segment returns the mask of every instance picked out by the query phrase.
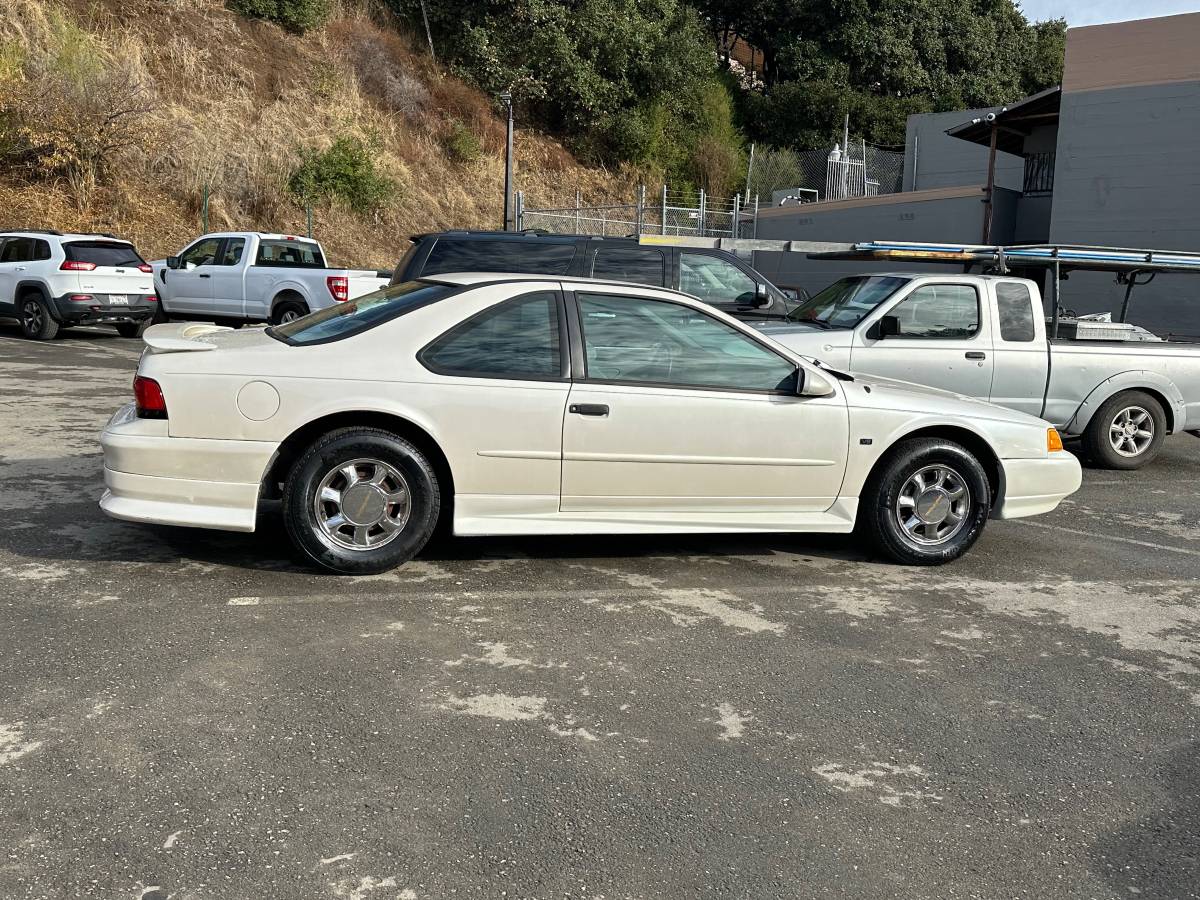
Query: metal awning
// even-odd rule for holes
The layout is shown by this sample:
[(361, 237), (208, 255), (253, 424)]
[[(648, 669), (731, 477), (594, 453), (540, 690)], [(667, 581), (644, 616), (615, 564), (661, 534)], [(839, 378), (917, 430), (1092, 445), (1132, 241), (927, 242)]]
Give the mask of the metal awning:
[(946, 130), (949, 136), (973, 142), (986, 147), (990, 146), (994, 126), (996, 130), (996, 145), (998, 150), (1019, 156), (1023, 155), (1025, 138), (1038, 126), (1057, 123), (1060, 114), (1061, 88), (1056, 86), (997, 110), (993, 122), (982, 117)]

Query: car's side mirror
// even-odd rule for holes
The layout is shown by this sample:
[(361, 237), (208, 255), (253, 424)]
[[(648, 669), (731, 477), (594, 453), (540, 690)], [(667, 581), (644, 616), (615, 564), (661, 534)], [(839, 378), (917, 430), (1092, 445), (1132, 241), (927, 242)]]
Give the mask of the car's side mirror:
[(797, 371), (797, 395), (805, 397), (823, 397), (832, 395), (835, 391), (830, 381), (818, 372), (801, 368)]
[(885, 315), (880, 318), (876, 324), (875, 335), (876, 339), (883, 339), (889, 337), (895, 337), (901, 334), (900, 320), (895, 316), (891, 315)]
[(181, 258), (178, 256), (167, 256), (165, 263), (167, 268), (172, 270), (181, 268)]
[(770, 305), (771, 299), (767, 285), (763, 283), (756, 283), (754, 295), (754, 306), (757, 308), (762, 308)]

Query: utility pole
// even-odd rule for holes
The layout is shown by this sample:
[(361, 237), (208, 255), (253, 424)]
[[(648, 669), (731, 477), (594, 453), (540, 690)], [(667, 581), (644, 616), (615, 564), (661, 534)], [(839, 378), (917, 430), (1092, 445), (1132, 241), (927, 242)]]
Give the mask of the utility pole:
[(436, 56), (426, 8), (425, 0), (420, 0), (420, 4), (424, 26), (428, 44), (433, 62), (436, 64)]
[(503, 230), (508, 231), (514, 229), (511, 206), (512, 200), (513, 166), (514, 134), (514, 125), (512, 96), (510, 90), (499, 94), (501, 102), (505, 104), (507, 109), (507, 126), (504, 183), (504, 219)]

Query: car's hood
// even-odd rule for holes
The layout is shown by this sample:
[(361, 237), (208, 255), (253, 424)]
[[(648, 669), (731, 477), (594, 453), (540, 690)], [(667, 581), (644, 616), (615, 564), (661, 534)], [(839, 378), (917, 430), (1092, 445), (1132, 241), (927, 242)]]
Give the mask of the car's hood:
[(947, 413), (952, 412), (965, 417), (980, 418), (1045, 428), (1047, 423), (1034, 416), (994, 404), (988, 401), (929, 386), (867, 374), (852, 372), (855, 385), (864, 389), (865, 394), (872, 399), (874, 405), (885, 405), (895, 408), (910, 408), (916, 410), (930, 410), (934, 408)]
[(843, 371), (849, 368), (853, 331), (846, 329), (824, 329), (814, 326), (788, 322), (763, 323), (757, 327), (761, 333), (798, 354), (820, 360), (829, 366)]

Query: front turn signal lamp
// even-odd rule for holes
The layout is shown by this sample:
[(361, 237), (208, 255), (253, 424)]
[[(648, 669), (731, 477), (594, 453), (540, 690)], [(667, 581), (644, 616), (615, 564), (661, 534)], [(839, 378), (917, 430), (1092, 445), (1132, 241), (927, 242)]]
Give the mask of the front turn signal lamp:
[(1064, 449), (1061, 437), (1055, 428), (1049, 428), (1047, 431), (1047, 452), (1054, 452), (1063, 451)]

